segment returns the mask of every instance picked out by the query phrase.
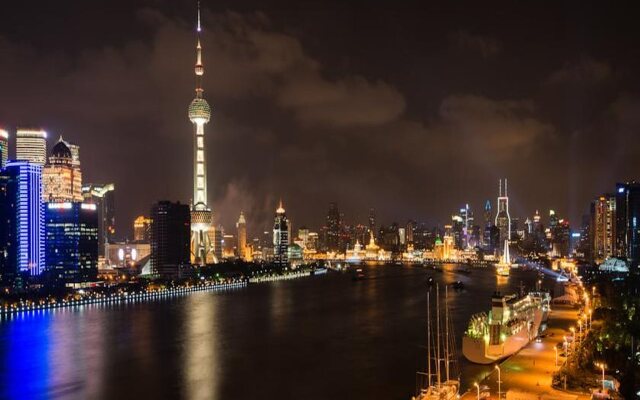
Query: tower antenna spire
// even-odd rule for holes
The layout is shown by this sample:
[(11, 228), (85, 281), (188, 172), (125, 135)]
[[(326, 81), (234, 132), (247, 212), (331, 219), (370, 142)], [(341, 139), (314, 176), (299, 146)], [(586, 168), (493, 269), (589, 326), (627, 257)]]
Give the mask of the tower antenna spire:
[(201, 15), (200, 8), (200, 1), (198, 1), (197, 4), (197, 32), (200, 33), (201, 31), (201, 18), (200, 13)]

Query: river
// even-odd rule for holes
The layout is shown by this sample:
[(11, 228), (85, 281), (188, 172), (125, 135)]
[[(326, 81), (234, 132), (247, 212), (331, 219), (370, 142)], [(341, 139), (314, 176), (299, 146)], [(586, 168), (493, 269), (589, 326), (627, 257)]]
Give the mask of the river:
[[(442, 273), (413, 266), (365, 266), (367, 280), (354, 282), (349, 274), (332, 273), (316, 277), (252, 285), (247, 288), (220, 292), (204, 292), (147, 302), (84, 306), (79, 308), (32, 312), (12, 316), (0, 321), (0, 399), (139, 399), (143, 398), (226, 399), (409, 399), (415, 390), (416, 371), (424, 369), (426, 354), (426, 280), (429, 275), (442, 285), (459, 280), (466, 284), (463, 291), (450, 291), (450, 310), (459, 344), (471, 314), (489, 310), (491, 294), (497, 289), (505, 293), (516, 292), (521, 281), (528, 289), (533, 287), (536, 277), (535, 272), (514, 270), (509, 278), (498, 282), (493, 269), (474, 269), (470, 276), (456, 273), (450, 264)], [(468, 364), (460, 356), (463, 389), (492, 369)]]

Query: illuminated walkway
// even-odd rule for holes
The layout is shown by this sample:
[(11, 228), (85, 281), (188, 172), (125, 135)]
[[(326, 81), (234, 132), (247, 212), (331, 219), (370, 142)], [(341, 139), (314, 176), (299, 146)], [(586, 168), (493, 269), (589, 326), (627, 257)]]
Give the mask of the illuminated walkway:
[[(554, 348), (558, 343), (562, 342), (565, 335), (570, 335), (569, 326), (576, 326), (578, 313), (576, 309), (570, 307), (554, 306), (548, 322), (548, 327), (542, 334), (546, 334), (541, 343), (532, 342), (515, 355), (500, 363), (502, 381), (501, 390), (504, 399), (508, 390), (520, 392), (526, 392), (528, 396), (515, 396), (511, 398), (532, 399), (531, 395), (535, 395), (540, 399), (550, 400), (555, 399), (588, 399), (589, 395), (583, 395), (556, 390), (551, 387), (553, 373), (558, 370), (564, 359), (558, 351), (558, 364), (556, 368), (555, 361), (556, 353)], [(489, 386), (492, 399), (498, 399), (498, 372), (495, 371), (480, 384)], [(474, 387), (461, 398), (469, 400), (476, 399), (477, 393)]]

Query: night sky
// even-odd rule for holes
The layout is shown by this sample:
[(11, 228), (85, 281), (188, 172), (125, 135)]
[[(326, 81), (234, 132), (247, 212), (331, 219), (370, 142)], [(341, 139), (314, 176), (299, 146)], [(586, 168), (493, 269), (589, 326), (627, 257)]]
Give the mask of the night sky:
[[(214, 114), (207, 128), (209, 195), (217, 222), (231, 230), (242, 208), (252, 232), (268, 227), (280, 196), (295, 227), (320, 227), (330, 201), (337, 201), (348, 222), (365, 222), (370, 206), (376, 208), (379, 223), (404, 222), (409, 218), (434, 224), (448, 222), (451, 213), (468, 201), (479, 218), (486, 198), (495, 202), (498, 177), (509, 178), (512, 216), (524, 217), (552, 208), (577, 224), (594, 196), (613, 189), (616, 181), (639, 178), (640, 129), (640, 32), (637, 15), (617, 1), (590, 5), (586, 2), (375, 1), (203, 1), (204, 90)], [(3, 3), (0, 27), (0, 125), (13, 131), (19, 125), (43, 126), (50, 134), (50, 147), (59, 136), (80, 145), (84, 182), (115, 182), (117, 190), (117, 216), (120, 233), (129, 234), (134, 215), (147, 214), (152, 202), (162, 199), (189, 201), (192, 191), (192, 129), (186, 109), (194, 94), (195, 0), (103, 1), (12, 1)]]

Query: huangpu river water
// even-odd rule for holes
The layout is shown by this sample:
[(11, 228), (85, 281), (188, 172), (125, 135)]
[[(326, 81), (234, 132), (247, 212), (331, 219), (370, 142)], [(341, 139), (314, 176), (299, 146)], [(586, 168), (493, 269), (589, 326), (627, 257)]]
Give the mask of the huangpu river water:
[[(456, 273), (450, 265), (442, 272), (407, 266), (364, 266), (368, 279), (353, 282), (350, 274), (335, 274), (255, 285), (225, 292), (203, 292), (161, 300), (127, 304), (86, 306), (82, 308), (34, 312), (15, 315), (0, 321), (0, 399), (140, 399), (144, 398), (227, 399), (408, 399), (414, 394), (417, 370), (424, 369), (426, 354), (426, 280), (430, 275), (441, 284), (461, 280), (467, 288), (462, 291), (449, 290), (451, 314), (459, 344), (471, 314), (489, 310), (491, 294), (497, 289), (505, 293), (516, 292), (521, 282), (531, 289), (537, 277), (535, 272), (515, 270), (507, 280), (497, 281), (493, 268), (475, 269), (469, 276)], [(463, 388), (487, 374), (492, 368), (472, 365), (461, 359)]]

